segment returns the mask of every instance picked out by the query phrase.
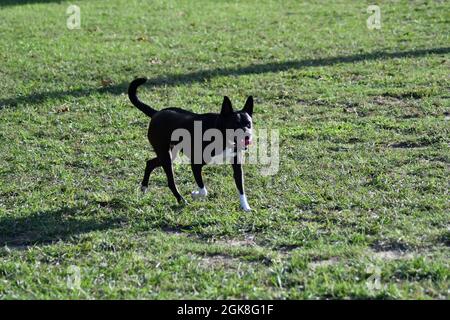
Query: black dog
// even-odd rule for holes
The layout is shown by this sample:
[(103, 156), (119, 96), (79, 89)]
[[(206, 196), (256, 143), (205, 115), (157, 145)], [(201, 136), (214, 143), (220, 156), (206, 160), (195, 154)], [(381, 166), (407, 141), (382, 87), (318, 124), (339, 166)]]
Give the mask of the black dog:
[[(242, 165), (240, 159), (242, 147), (246, 148), (251, 142), (253, 99), (250, 95), (247, 100), (243, 109), (239, 111), (234, 111), (229, 97), (224, 97), (220, 114), (212, 113), (198, 114), (178, 108), (168, 108), (158, 111), (139, 100), (136, 94), (137, 88), (146, 82), (146, 78), (140, 78), (131, 82), (128, 91), (129, 98), (133, 105), (151, 118), (148, 131), (148, 139), (156, 154), (156, 158), (147, 161), (143, 180), (141, 186), (142, 191), (147, 191), (149, 176), (155, 168), (162, 166), (166, 174), (169, 187), (179, 203), (186, 202), (177, 189), (174, 179), (172, 163), (175, 157), (174, 146), (181, 141), (173, 141), (173, 134), (176, 129), (183, 129), (195, 136), (190, 142), (191, 150), (183, 150), (190, 160), (192, 171), (199, 189), (191, 194), (194, 198), (207, 196), (207, 192), (202, 179), (202, 167), (209, 162), (202, 157), (200, 162), (194, 160), (196, 153), (203, 152), (210, 142), (202, 141), (203, 133), (209, 129), (219, 130), (225, 138), (227, 130), (241, 130), (246, 133), (244, 139), (236, 140), (226, 139), (220, 151), (224, 152), (232, 148), (233, 152), (232, 166), (236, 185), (240, 195), (240, 204), (242, 209), (246, 211), (250, 210), (244, 191)], [(196, 139), (195, 131), (200, 123), (202, 136)]]

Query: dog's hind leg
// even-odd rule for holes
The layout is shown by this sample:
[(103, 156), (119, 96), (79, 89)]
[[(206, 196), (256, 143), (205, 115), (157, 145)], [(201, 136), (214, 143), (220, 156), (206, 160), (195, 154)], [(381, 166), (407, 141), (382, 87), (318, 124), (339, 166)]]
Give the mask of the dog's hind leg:
[(203, 165), (201, 164), (191, 164), (192, 171), (197, 184), (200, 190), (191, 192), (191, 196), (195, 199), (208, 196), (207, 195), (207, 191), (204, 185), (202, 177), (202, 169)]
[(171, 154), (172, 153), (168, 152), (163, 155), (159, 157), (161, 164), (166, 174), (167, 178), (168, 186), (179, 203), (186, 203), (186, 200), (182, 197), (177, 188), (174, 179), (173, 169), (172, 162)]
[(145, 170), (144, 177), (141, 184), (141, 191), (145, 193), (146, 192), (148, 187), (149, 177), (152, 171), (156, 168), (161, 165), (161, 164), (158, 158), (154, 158), (152, 159), (147, 161)]

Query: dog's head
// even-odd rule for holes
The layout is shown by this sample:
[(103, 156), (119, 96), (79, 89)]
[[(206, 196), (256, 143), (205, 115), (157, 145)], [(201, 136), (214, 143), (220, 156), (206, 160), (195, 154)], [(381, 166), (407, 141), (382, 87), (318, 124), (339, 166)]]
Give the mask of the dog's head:
[(242, 149), (246, 149), (252, 142), (252, 136), (253, 122), (252, 124), (253, 106), (254, 104), (252, 96), (249, 96), (242, 110), (236, 111), (233, 110), (232, 104), (229, 98), (225, 95), (222, 105), (220, 116), (222, 119), (222, 123), (225, 130), (233, 129), (235, 133), (231, 140), (227, 135), (227, 143), (235, 144), (238, 148)]

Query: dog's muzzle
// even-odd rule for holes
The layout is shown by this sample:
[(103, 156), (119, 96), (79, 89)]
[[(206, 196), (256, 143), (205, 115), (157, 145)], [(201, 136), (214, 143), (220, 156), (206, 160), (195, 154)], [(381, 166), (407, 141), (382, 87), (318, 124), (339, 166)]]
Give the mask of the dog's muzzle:
[(239, 148), (244, 150), (248, 150), (248, 148), (252, 143), (252, 137), (250, 136), (245, 136), (244, 139), (242, 139), (238, 145)]

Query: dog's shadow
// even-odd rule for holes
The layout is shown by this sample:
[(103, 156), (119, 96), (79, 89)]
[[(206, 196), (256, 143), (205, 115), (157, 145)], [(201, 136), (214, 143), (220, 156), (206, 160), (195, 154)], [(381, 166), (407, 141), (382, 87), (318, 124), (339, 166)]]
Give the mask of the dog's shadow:
[(120, 226), (121, 218), (115, 218), (86, 214), (86, 208), (82, 207), (62, 207), (58, 209), (45, 211), (40, 211), (20, 217), (14, 216), (8, 216), (0, 217), (0, 247), (5, 246), (18, 248), (41, 244), (50, 244), (56, 241), (69, 239), (73, 236), (89, 232), (110, 229)]

